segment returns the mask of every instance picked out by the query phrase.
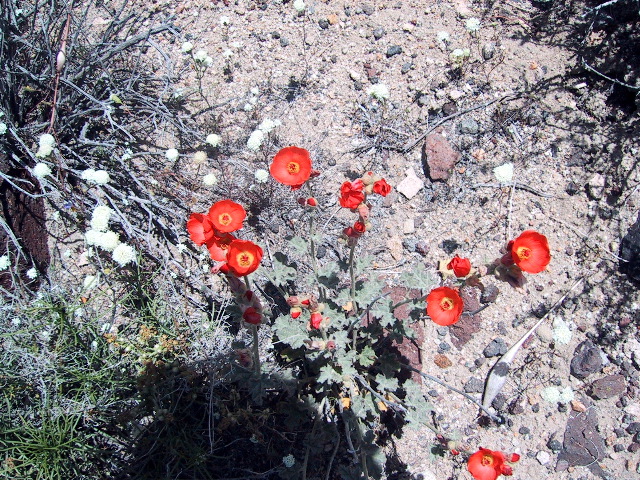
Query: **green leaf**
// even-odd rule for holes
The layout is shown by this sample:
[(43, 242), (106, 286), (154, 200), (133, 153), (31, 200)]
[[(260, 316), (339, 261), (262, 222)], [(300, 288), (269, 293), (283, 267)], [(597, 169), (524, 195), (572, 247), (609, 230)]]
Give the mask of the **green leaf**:
[(288, 345), (292, 348), (298, 348), (304, 345), (304, 340), (308, 338), (308, 334), (299, 319), (293, 319), (288, 315), (280, 315), (275, 321), (272, 327), (273, 331), (280, 341)]
[(295, 236), (288, 241), (288, 246), (293, 249), (295, 253), (302, 256), (308, 254), (308, 245), (307, 241), (303, 238), (299, 236)]
[(324, 365), (320, 370), (317, 380), (318, 383), (325, 383), (329, 385), (333, 383), (337, 383), (342, 381), (342, 375), (335, 370), (331, 365)]
[(287, 282), (296, 280), (296, 270), (293, 263), (288, 263), (288, 258), (284, 254), (277, 252), (274, 256), (272, 269), (274, 282), (279, 286), (286, 286)]
[(328, 262), (318, 267), (318, 279), (321, 284), (326, 287), (330, 289), (334, 289), (338, 286), (339, 280), (338, 274), (340, 270), (339, 265), (335, 262)]
[(437, 283), (436, 278), (426, 269), (425, 265), (419, 263), (414, 265), (412, 269), (401, 274), (400, 276), (399, 283), (409, 289), (414, 289), (431, 290)]
[(395, 392), (398, 388), (399, 384), (397, 378), (393, 377), (389, 377), (382, 375), (377, 375), (375, 380), (378, 385), (378, 390), (382, 390), (390, 392)]
[(395, 355), (390, 353), (385, 353), (379, 357), (379, 367), (382, 372), (384, 376), (389, 378), (394, 377), (396, 373), (400, 371), (401, 365), (399, 361)]
[(360, 276), (370, 269), (375, 257), (371, 255), (359, 255), (354, 261), (354, 269), (356, 277)]
[(109, 98), (114, 103), (119, 105), (123, 104), (122, 100), (115, 94), (112, 93)]
[(361, 366), (366, 368), (374, 364), (377, 358), (375, 353), (373, 349), (370, 345), (365, 345), (365, 346), (360, 353), (358, 357), (358, 361)]
[(422, 393), (421, 388), (418, 384), (410, 380), (402, 386), (406, 393), (405, 399), (405, 403), (408, 407), (407, 411), (404, 418), (408, 423), (411, 428), (418, 428), (431, 422), (431, 413), (433, 410), (433, 406), (427, 401)]

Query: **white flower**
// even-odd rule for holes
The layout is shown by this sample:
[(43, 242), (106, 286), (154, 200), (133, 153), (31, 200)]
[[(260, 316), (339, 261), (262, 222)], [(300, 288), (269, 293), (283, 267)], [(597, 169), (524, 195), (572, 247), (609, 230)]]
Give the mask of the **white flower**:
[(514, 167), (513, 163), (509, 162), (494, 168), (493, 171), (495, 178), (501, 183), (509, 183), (513, 180)]
[(180, 243), (176, 245), (177, 250), (182, 253), (183, 252), (187, 249), (186, 245), (182, 243)]
[(574, 400), (575, 395), (573, 390), (569, 386), (565, 387), (560, 391), (559, 390), (559, 395), (558, 402), (564, 403), (568, 403)]
[(260, 130), (254, 130), (250, 136), (247, 142), (247, 147), (253, 151), (257, 151), (260, 147), (264, 139), (264, 133)]
[(108, 172), (104, 170), (96, 170), (93, 176), (93, 182), (99, 185), (103, 185), (107, 184), (110, 180), (110, 177)]
[(113, 212), (112, 208), (102, 205), (95, 208), (92, 214), (91, 222), (90, 223), (93, 230), (101, 231), (105, 231), (108, 227), (108, 223)]
[(276, 121), (266, 118), (268, 119), (264, 119), (258, 127), (259, 130), (266, 134), (270, 133), (272, 130), (281, 125), (281, 124), (280, 120), (274, 120)]
[(227, 16), (221, 16), (220, 18), (220, 22), (221, 26), (226, 26), (230, 24), (230, 18)]
[(247, 112), (253, 110), (254, 106), (252, 103), (247, 102), (243, 107), (243, 110)]
[(194, 163), (199, 165), (205, 163), (207, 159), (207, 155), (206, 152), (202, 151), (196, 151), (193, 156), (193, 159)]
[(131, 149), (126, 149), (121, 157), (122, 162), (123, 161), (126, 161), (132, 158), (132, 153)]
[(572, 331), (564, 320), (557, 318), (553, 324), (553, 337), (555, 342), (559, 344), (568, 344), (572, 337)]
[(257, 169), (255, 173), (255, 178), (258, 183), (263, 183), (267, 182), (270, 173), (263, 169)]
[(203, 184), (207, 186), (211, 186), (215, 185), (218, 181), (216, 175), (212, 173), (205, 175), (202, 180)]
[(465, 58), (467, 58), (471, 55), (469, 49), (461, 49), (457, 48), (459, 49), (454, 49), (450, 54), (450, 58), (454, 63), (461, 64), (464, 62)]
[(260, 92), (258, 87), (253, 87), (250, 89), (250, 93), (255, 96), (259, 95)]
[(296, 0), (293, 2), (293, 6), (297, 12), (302, 12), (305, 10), (306, 6), (303, 0)]
[(179, 155), (179, 154), (178, 150), (174, 148), (169, 148), (165, 153), (166, 158), (171, 161), (174, 161), (178, 159)]
[(541, 397), (546, 401), (550, 403), (557, 403), (560, 398), (560, 392), (558, 388), (554, 386), (544, 388), (541, 393)]
[(54, 137), (50, 134), (44, 134), (40, 137), (39, 142), (39, 147), (47, 146), (54, 147), (56, 143)]
[(121, 266), (125, 266), (127, 264), (132, 262), (135, 263), (136, 259), (136, 253), (132, 246), (124, 243), (120, 243), (114, 250), (112, 254), (113, 260)]
[(99, 275), (88, 275), (84, 278), (83, 283), (83, 290), (85, 291), (89, 291), (97, 287), (99, 283)]
[(295, 458), (292, 454), (286, 455), (288, 456), (283, 457), (282, 461), (285, 467), (287, 468), (291, 468), (295, 463)]
[(188, 42), (184, 42), (181, 47), (181, 51), (184, 53), (188, 53), (192, 51), (193, 47), (193, 45), (191, 42), (187, 41)]
[(216, 147), (220, 144), (221, 140), (221, 136), (217, 134), (209, 134), (206, 138), (206, 143), (212, 146), (212, 147)]
[(369, 87), (367, 91), (368, 94), (373, 97), (380, 100), (384, 100), (388, 99), (390, 94), (388, 87), (384, 84), (374, 84)]
[(103, 232), (96, 230), (90, 229), (92, 230), (88, 230), (85, 234), (85, 242), (89, 245), (96, 245), (99, 240), (99, 239)]
[(225, 49), (222, 53), (223, 58), (228, 59), (232, 56), (233, 56), (233, 52), (229, 49)]
[(100, 236), (97, 238), (96, 245), (97, 246), (102, 249), (109, 252), (113, 251), (120, 243), (118, 234), (112, 231), (108, 231), (104, 232), (101, 232)]
[(8, 128), (5, 122), (0, 122), (0, 135), (4, 135), (6, 132)]
[(205, 66), (209, 67), (210, 66), (213, 64), (213, 58), (209, 56), (207, 56), (203, 62)]
[(204, 50), (198, 50), (194, 55), (194, 59), (198, 62), (204, 62), (208, 56), (206, 51)]
[(53, 149), (53, 146), (49, 145), (41, 145), (35, 155), (38, 158), (45, 158), (52, 154)]
[(38, 272), (36, 268), (33, 267), (26, 271), (26, 275), (28, 278), (33, 280), (34, 279), (38, 277)]
[(480, 28), (481, 27), (481, 23), (479, 19), (474, 17), (470, 18), (466, 21), (466, 28), (469, 32), (473, 33), (477, 32)]
[(6, 270), (10, 265), (10, 263), (9, 256), (5, 254), (5, 255), (0, 256), (0, 271)]
[(449, 43), (450, 40), (450, 36), (449, 32), (445, 31), (439, 31), (438, 33), (437, 31), (437, 36), (438, 40), (444, 43)]
[(47, 164), (40, 162), (35, 165), (32, 171), (33, 174), (36, 178), (41, 179), (51, 174), (51, 170), (49, 166)]
[(92, 181), (94, 177), (96, 172), (94, 169), (90, 168), (91, 169), (84, 170), (81, 175), (81, 178), (86, 181)]

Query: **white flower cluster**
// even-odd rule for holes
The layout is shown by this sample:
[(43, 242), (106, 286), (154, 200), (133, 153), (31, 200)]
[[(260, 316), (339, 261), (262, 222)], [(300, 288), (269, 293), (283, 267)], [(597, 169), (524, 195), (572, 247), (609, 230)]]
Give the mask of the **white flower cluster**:
[(7, 269), (10, 265), (10, 260), (8, 255), (6, 254), (1, 256), (0, 257), (0, 271), (3, 271)]
[(207, 135), (206, 139), (206, 143), (213, 147), (217, 147), (220, 145), (221, 141), (221, 136), (217, 134), (211, 134)]
[(564, 320), (560, 318), (556, 318), (553, 323), (553, 335), (554, 341), (558, 344), (568, 344), (571, 340), (572, 336), (572, 332), (568, 324)]
[(220, 25), (222, 26), (226, 26), (230, 25), (230, 18), (227, 16), (221, 16), (220, 19)]
[(450, 58), (453, 63), (458, 65), (462, 65), (466, 59), (470, 57), (471, 52), (469, 48), (462, 49), (458, 48), (453, 50), (450, 54)]
[(55, 145), (55, 138), (50, 134), (43, 134), (39, 140), (39, 148), (35, 155), (39, 158), (45, 158), (49, 156), (52, 152)]
[(575, 395), (573, 390), (569, 387), (564, 387), (562, 390), (554, 386), (544, 388), (541, 393), (541, 397), (546, 401), (550, 403), (569, 403), (574, 399)]
[(441, 31), (437, 32), (437, 39), (441, 42), (445, 43), (445, 44), (450, 42), (450, 36), (449, 32), (445, 31)]
[(384, 100), (388, 99), (390, 95), (389, 88), (385, 84), (380, 83), (371, 85), (367, 90), (367, 93), (371, 96), (379, 100)]
[(26, 271), (26, 275), (29, 279), (33, 280), (37, 278), (38, 276), (38, 272), (36, 268), (33, 267)]
[(5, 122), (0, 122), (0, 135), (4, 135), (6, 132), (8, 128)]
[(165, 152), (165, 156), (168, 160), (173, 161), (177, 160), (179, 156), (179, 154), (178, 150), (174, 148), (170, 148)]
[(136, 263), (136, 252), (134, 248), (127, 244), (121, 242), (114, 250), (112, 254), (113, 260), (121, 266), (124, 266), (129, 263)]
[(84, 278), (83, 283), (83, 291), (87, 292), (94, 289), (95, 288), (99, 285), (99, 274), (97, 275), (88, 275)]
[(207, 159), (207, 155), (206, 152), (202, 151), (196, 151), (193, 155), (193, 160), (196, 165), (200, 165), (205, 163)]
[(290, 454), (282, 458), (283, 465), (287, 468), (291, 468), (295, 463), (295, 457), (291, 454)]
[(479, 30), (481, 26), (481, 22), (478, 18), (472, 17), (473, 18), (469, 18), (466, 22), (466, 28), (469, 32), (473, 34)]
[(85, 181), (99, 185), (104, 185), (109, 183), (110, 179), (109, 173), (104, 170), (95, 170), (90, 168), (82, 172), (81, 177)]
[(183, 43), (181, 47), (181, 51), (184, 53), (189, 53), (193, 50), (193, 46), (194, 47), (192, 43), (188, 41), (187, 41)]
[(100, 205), (95, 208), (92, 214), (91, 223), (91, 229), (102, 232), (107, 230), (109, 221), (113, 211), (112, 209), (104, 205)]
[(257, 151), (263, 143), (265, 136), (269, 134), (273, 130), (281, 125), (281, 121), (277, 119), (273, 120), (268, 118), (263, 120), (257, 128), (257, 129), (252, 132), (247, 142), (247, 147), (253, 151)]
[(254, 175), (257, 182), (260, 183), (266, 183), (269, 177), (269, 172), (263, 169), (259, 169), (257, 170), (256, 170)]
[(216, 175), (212, 173), (205, 175), (202, 180), (203, 184), (206, 186), (211, 186), (216, 185), (218, 181)]
[(196, 53), (192, 55), (194, 59), (197, 63), (202, 64), (207, 67), (211, 66), (213, 63), (213, 59), (206, 51), (201, 49), (201, 50), (196, 51)]
[(493, 171), (495, 178), (501, 183), (509, 183), (513, 180), (514, 167), (513, 163), (509, 162), (494, 168)]
[(51, 169), (47, 164), (40, 162), (36, 164), (32, 170), (32, 173), (36, 178), (41, 179), (51, 174)]
[(112, 252), (112, 257), (114, 261), (122, 266), (136, 261), (136, 253), (132, 246), (120, 242), (118, 233), (108, 230), (108, 224), (113, 211), (111, 208), (102, 205), (96, 207), (92, 214), (91, 223), (91, 229), (85, 233), (85, 240), (88, 245), (94, 245), (103, 250), (108, 252)]
[(303, 0), (296, 0), (293, 2), (293, 6), (296, 11), (300, 13), (305, 11), (306, 6)]

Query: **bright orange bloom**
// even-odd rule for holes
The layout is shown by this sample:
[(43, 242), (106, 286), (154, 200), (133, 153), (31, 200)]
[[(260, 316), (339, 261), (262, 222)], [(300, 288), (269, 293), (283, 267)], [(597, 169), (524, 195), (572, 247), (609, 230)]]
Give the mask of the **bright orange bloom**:
[(259, 265), (263, 255), (263, 250), (257, 245), (250, 241), (234, 239), (229, 245), (227, 256), (227, 264), (231, 273), (238, 277), (245, 276), (255, 271)]
[(376, 181), (373, 185), (373, 192), (382, 196), (385, 197), (389, 194), (392, 188), (386, 181), (385, 179), (383, 179)]
[(340, 205), (345, 208), (354, 209), (364, 201), (365, 195), (363, 191), (364, 186), (363, 181), (359, 179), (352, 182), (347, 181), (343, 183), (340, 189), (341, 198), (340, 199)]
[(521, 270), (530, 273), (538, 273), (544, 270), (549, 263), (551, 258), (547, 239), (544, 235), (532, 230), (528, 230), (523, 232), (520, 236), (510, 243), (510, 250), (513, 261)]
[(197, 245), (202, 245), (212, 238), (214, 235), (213, 224), (207, 216), (199, 213), (191, 213), (190, 217), (187, 223), (187, 230), (192, 241)]
[(208, 216), (216, 230), (222, 233), (227, 233), (235, 231), (242, 228), (242, 224), (246, 216), (246, 212), (242, 206), (230, 200), (224, 200), (217, 202), (209, 209)]
[(470, 273), (471, 267), (470, 260), (467, 258), (462, 258), (457, 255), (448, 263), (447, 268), (453, 271), (456, 277), (466, 277)]
[(227, 261), (227, 254), (230, 243), (235, 240), (234, 236), (228, 233), (217, 235), (214, 234), (212, 238), (205, 243), (209, 251), (211, 258), (216, 261)]
[[(468, 470), (476, 480), (495, 480), (501, 475), (511, 476), (513, 472), (511, 467), (505, 464), (506, 460), (505, 455), (499, 451), (493, 451), (480, 447), (479, 451), (471, 455), (468, 461)], [(511, 461), (517, 461), (520, 457), (515, 454), (511, 456)]]
[(458, 321), (463, 309), (463, 301), (457, 291), (451, 288), (443, 286), (433, 289), (427, 297), (427, 306), (426, 311), (429, 317), (437, 324), (443, 326), (447, 326), (455, 323)]
[(311, 173), (311, 160), (309, 152), (307, 150), (294, 146), (290, 146), (282, 149), (276, 154), (270, 167), (270, 172), (274, 179), (282, 184), (291, 186), (293, 190), (300, 188), (310, 177)]

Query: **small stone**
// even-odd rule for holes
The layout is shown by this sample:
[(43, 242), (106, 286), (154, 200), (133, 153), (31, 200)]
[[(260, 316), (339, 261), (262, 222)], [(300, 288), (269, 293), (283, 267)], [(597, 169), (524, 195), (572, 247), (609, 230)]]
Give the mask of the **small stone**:
[(361, 8), (362, 13), (363, 13), (368, 16), (372, 15), (374, 13), (375, 9), (370, 5), (363, 5)]
[(591, 198), (595, 200), (601, 199), (604, 193), (605, 185), (605, 177), (597, 172), (591, 177), (587, 183), (587, 191)]
[(484, 59), (485, 60), (489, 60), (494, 57), (495, 53), (495, 44), (491, 43), (487, 43), (483, 45), (482, 50), (482, 55)]
[(430, 251), (430, 247), (428, 243), (423, 241), (418, 241), (416, 244), (415, 248), (416, 252), (423, 256), (424, 256), (428, 255)]
[(387, 58), (389, 58), (402, 53), (403, 51), (402, 47), (397, 45), (393, 45), (388, 47), (386, 54)]
[(552, 452), (556, 453), (562, 450), (562, 443), (556, 439), (555, 440), (555, 435), (554, 433), (549, 440), (546, 445)]
[(432, 397), (438, 397), (438, 391), (434, 389), (427, 391), (427, 393)]
[(476, 135), (479, 131), (479, 123), (472, 118), (465, 118), (460, 122), (458, 127), (461, 134), (465, 134)]
[(430, 101), (430, 99), (429, 95), (423, 93), (418, 96), (416, 101), (419, 106), (422, 107), (429, 105)]
[(623, 451), (625, 450), (625, 446), (621, 444), (615, 444), (613, 447), (614, 452), (618, 453)]
[(622, 438), (628, 436), (624, 429), (620, 428), (614, 428), (614, 430), (613, 431), (617, 438)]
[(381, 27), (379, 27), (373, 30), (373, 35), (376, 40), (378, 40), (382, 38), (385, 34), (386, 33), (384, 29)]
[(404, 63), (401, 68), (401, 73), (404, 74), (408, 73), (412, 68), (413, 68), (414, 64), (410, 62), (406, 62), (408, 63)]
[(319, 27), (324, 30), (329, 28), (329, 21), (326, 19), (320, 19), (318, 22)]
[(584, 412), (588, 409), (587, 408), (583, 403), (575, 399), (570, 402), (572, 410), (578, 412)]
[(492, 402), (491, 406), (496, 410), (501, 410), (504, 406), (506, 402), (506, 397), (501, 393), (499, 393), (494, 399)]
[(575, 350), (570, 366), (571, 374), (577, 378), (583, 379), (592, 374), (600, 371), (602, 367), (602, 353), (599, 347), (595, 346), (591, 340), (587, 339), (578, 345)]
[(449, 333), (449, 331), (448, 327), (444, 326), (441, 326), (436, 328), (437, 335), (440, 336), (444, 337), (445, 336)]
[(290, 43), (288, 39), (284, 37), (281, 37), (280, 40), (280, 45), (283, 47), (287, 47), (289, 44)]
[(434, 363), (439, 367), (444, 369), (449, 367), (452, 366), (452, 362), (446, 355), (442, 354), (436, 354), (434, 358)]
[(444, 342), (441, 342), (438, 347), (438, 350), (444, 352), (448, 351), (452, 348), (451, 347), (448, 343)]
[(462, 97), (464, 96), (464, 92), (456, 89), (449, 91), (449, 98), (454, 101), (454, 102), (458, 100)]
[(551, 458), (549, 453), (545, 451), (540, 451), (536, 454), (536, 458), (538, 462), (542, 465), (546, 465), (550, 462)]
[(589, 395), (596, 399), (605, 399), (622, 395), (626, 390), (626, 383), (623, 375), (617, 374), (608, 375), (593, 382), (589, 390)]
[(446, 102), (442, 107), (442, 111), (445, 116), (449, 116), (457, 112), (458, 109), (456, 104), (453, 102)]
[(423, 163), (424, 169), (428, 174), (431, 180), (436, 181), (444, 181), (448, 180), (454, 167), (460, 156), (460, 153), (453, 149), (453, 148), (446, 138), (438, 134), (430, 134), (425, 138), (425, 142), (423, 148)]
[(464, 391), (467, 393), (482, 393), (484, 389), (484, 382), (476, 377), (471, 377), (464, 385)]
[(524, 426), (523, 426), (519, 428), (518, 432), (522, 435), (527, 435), (530, 433), (530, 429), (528, 427)]
[(275, 31), (274, 31), (272, 32), (271, 33), (271, 37), (274, 39), (279, 39), (281, 38), (281, 34), (279, 32)]
[(572, 181), (569, 181), (566, 186), (565, 188), (565, 192), (569, 195), (571, 196), (575, 195), (581, 191), (580, 186), (576, 183)]
[(339, 23), (339, 17), (335, 14), (329, 14), (327, 17), (327, 19), (330, 25), (335, 25)]
[(507, 352), (508, 348), (503, 339), (501, 338), (496, 338), (491, 342), (487, 345), (483, 351), (483, 355), (488, 358), (502, 355)]
[(626, 429), (625, 429), (627, 433), (634, 435), (640, 432), (640, 422), (633, 422), (628, 425)]
[(632, 453), (636, 453), (636, 452), (640, 451), (640, 443), (633, 442), (628, 446), (627, 450)]
[(415, 224), (413, 219), (411, 218), (407, 218), (403, 223), (403, 233), (406, 234), (411, 234), (415, 232)]
[(480, 302), (484, 304), (491, 303), (495, 302), (499, 294), (499, 288), (494, 285), (490, 285), (485, 287), (485, 288), (481, 293)]
[(423, 181), (418, 178), (412, 168), (408, 168), (406, 172), (406, 177), (396, 186), (396, 190), (403, 195), (408, 199), (413, 198), (424, 186)]

